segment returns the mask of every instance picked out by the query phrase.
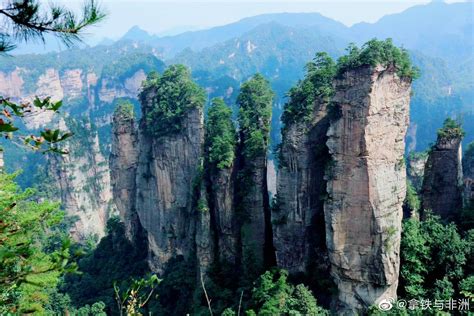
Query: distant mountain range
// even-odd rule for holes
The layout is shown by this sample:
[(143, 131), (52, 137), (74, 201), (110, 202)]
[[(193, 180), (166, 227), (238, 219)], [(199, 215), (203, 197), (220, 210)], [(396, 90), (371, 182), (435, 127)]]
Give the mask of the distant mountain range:
[(279, 119), (288, 89), (303, 77), (305, 64), (312, 59), (317, 51), (326, 51), (335, 58), (341, 55), (349, 43), (354, 42), (359, 45), (372, 38), (393, 38), (394, 42), (410, 50), (414, 63), (420, 67), (422, 75), (414, 84), (414, 96), (412, 100), (412, 127), (409, 134), (410, 149), (424, 150), (433, 139), (446, 116), (459, 117), (464, 120), (467, 133), (466, 141), (474, 140), (474, 119), (473, 37), (473, 3), (453, 3), (433, 2), (426, 5), (414, 6), (400, 13), (385, 16), (375, 23), (359, 23), (350, 27), (317, 13), (291, 13), (269, 14), (246, 18), (234, 23), (204, 30), (192, 31), (172, 36), (162, 36), (152, 35), (137, 26), (133, 27), (119, 41), (106, 40), (96, 47), (40, 56), (18, 56), (14, 63), (0, 61), (0, 67), (41, 64), (54, 66), (59, 60), (63, 68), (73, 64), (93, 64), (98, 73), (105, 65), (121, 63), (106, 57), (115, 51), (137, 50), (150, 53), (168, 63), (182, 63), (190, 66), (197, 81), (208, 90), (210, 97), (225, 95), (227, 103), (232, 104), (241, 82), (256, 72), (260, 72), (270, 79), (277, 96), (274, 112), (272, 138), (275, 143), (279, 141)]

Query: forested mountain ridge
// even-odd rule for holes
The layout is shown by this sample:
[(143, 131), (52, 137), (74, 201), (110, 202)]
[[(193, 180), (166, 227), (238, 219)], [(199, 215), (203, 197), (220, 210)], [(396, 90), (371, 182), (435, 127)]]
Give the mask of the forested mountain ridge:
[[(0, 95), (8, 94), (14, 102), (31, 101), (35, 95), (65, 101), (57, 117), (40, 109), (25, 120), (19, 132), (28, 133), (41, 126), (71, 132), (55, 153), (48, 152), (43, 156), (21, 149), (21, 144), (1, 139), (0, 160), (5, 152), (7, 170), (0, 161), (0, 258), (5, 269), (0, 269), (0, 313), (23, 313), (89, 315), (119, 314), (136, 315), (281, 315), (379, 315), (394, 307), (394, 313), (409, 314), (398, 302), (427, 299), (469, 303), (474, 293), (473, 141), (462, 156), (462, 142), (472, 138), (472, 79), (467, 71), (459, 72), (436, 49), (443, 46), (432, 46), (429, 53), (404, 48), (389, 39), (372, 39), (361, 45), (349, 44), (348, 28), (316, 14), (301, 15), (281, 14), (246, 20), (239, 35), (196, 51), (175, 45), (177, 54), (163, 63), (162, 59), (168, 52), (148, 41), (149, 35), (134, 27), (123, 41), (90, 49), (40, 55), (18, 56), (16, 66), (7, 58), (1, 60)], [(443, 3), (417, 7), (439, 19), (443, 13), (432, 9)], [(464, 67), (473, 59), (459, 53), (456, 57)], [(27, 169), (23, 176), (7, 173), (24, 165)], [(24, 191), (15, 182), (34, 187)], [(265, 22), (254, 26), (252, 21)]]

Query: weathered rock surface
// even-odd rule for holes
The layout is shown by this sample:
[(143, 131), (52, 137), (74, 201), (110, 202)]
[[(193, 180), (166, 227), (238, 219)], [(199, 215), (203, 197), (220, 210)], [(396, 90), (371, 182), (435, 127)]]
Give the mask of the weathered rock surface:
[(207, 183), (207, 194), (209, 202), (209, 207), (214, 217), (214, 231), (212, 232), (215, 236), (217, 245), (218, 257), (221, 261), (233, 264), (237, 264), (239, 253), (238, 247), (239, 233), (239, 228), (234, 205), (234, 186), (235, 182), (233, 173), (234, 169), (232, 167), (228, 168), (212, 170), (209, 176), (209, 183)]
[(241, 226), (242, 264), (244, 268), (256, 271), (261, 272), (266, 263), (271, 259), (267, 251), (274, 251), (270, 249), (271, 240), (268, 240), (269, 235), (267, 230), (271, 230), (271, 223), (268, 191), (267, 180), (267, 161), (266, 154), (253, 157), (252, 161), (246, 161), (240, 177), (245, 180), (239, 184), (241, 192), (240, 210), (238, 212), (241, 219)]
[[(80, 241), (92, 235), (100, 237), (104, 236), (106, 223), (108, 219), (115, 209), (112, 199), (112, 193), (110, 183), (110, 178), (106, 160), (100, 151), (97, 134), (91, 131), (90, 125), (80, 125), (75, 128), (87, 131), (87, 137), (75, 137), (66, 142), (65, 147), (70, 153), (67, 155), (49, 155), (50, 165), (50, 172), (58, 184), (60, 189), (62, 205), (65, 211), (67, 216), (78, 217), (71, 232), (72, 236), (77, 240)], [(63, 130), (67, 129), (63, 121), (60, 127)], [(77, 121), (75, 124), (81, 124)]]
[(463, 160), (463, 165), (464, 187), (464, 198), (466, 204), (474, 203), (474, 142), (472, 147), (468, 147), (468, 149), (465, 153)]
[(280, 168), (277, 180), (278, 190), (278, 211), (272, 214), (273, 232), (273, 237), (276, 254), (277, 264), (291, 272), (305, 272), (308, 265), (308, 261), (316, 256), (317, 249), (320, 256), (324, 256), (321, 246), (325, 249), (324, 238), (324, 198), (326, 191), (326, 182), (324, 178), (324, 171), (329, 156), (325, 143), (327, 139), (326, 135), (329, 125), (329, 119), (327, 115), (327, 104), (321, 103), (315, 103), (311, 122), (295, 123), (284, 130), (280, 156)]
[(456, 219), (459, 215), (463, 205), (462, 194), (462, 183), (463, 179), (462, 172), (462, 158), (461, 137), (447, 138), (438, 136), (437, 142), (433, 147), (429, 155), (425, 168), (425, 173), (422, 190), (422, 210), (430, 210), (435, 214), (440, 215), (443, 220), (448, 221)]
[(327, 186), (328, 198), (325, 205), (326, 239), (331, 265), (331, 274), (338, 288), (338, 300), (336, 306), (338, 313), (351, 315), (365, 311), (367, 307), (383, 299), (396, 298), (399, 269), (399, 251), (403, 202), (406, 194), (406, 173), (403, 157), (405, 149), (405, 135), (407, 131), (410, 95), (410, 81), (401, 79), (390, 69), (363, 67), (346, 72), (335, 83), (336, 94), (333, 101), (339, 116), (330, 123), (327, 144), (332, 160), (327, 171)]
[(136, 187), (136, 172), (138, 164), (138, 143), (137, 132), (134, 118), (131, 113), (118, 112), (114, 113), (112, 129), (112, 145), (110, 157), (110, 165), (111, 183), (113, 194), (113, 198), (120, 216), (125, 224), (127, 237), (131, 240), (138, 235), (138, 230), (140, 226), (138, 215), (135, 209)]
[(417, 191), (420, 191), (422, 187), (426, 163), (428, 158), (428, 154), (424, 153), (416, 153), (409, 155), (407, 162), (407, 175), (412, 184)]
[[(193, 203), (193, 183), (199, 174), (199, 170), (201, 162), (203, 138), (203, 114), (201, 109), (193, 108), (187, 112), (183, 120), (183, 125), (179, 133), (163, 136), (156, 138), (146, 133), (146, 121), (142, 119), (139, 135), (140, 142), (137, 175), (137, 189), (136, 208), (142, 225), (148, 233), (148, 239), (150, 250), (150, 264), (153, 270), (161, 273), (169, 259), (181, 255), (188, 260), (195, 249), (195, 227)], [(151, 108), (154, 96), (151, 91), (147, 96), (142, 98), (142, 107), (146, 113), (147, 108)]]
[(146, 76), (143, 70), (138, 70), (134, 75), (127, 79), (123, 82), (119, 82), (113, 78), (102, 78), (100, 81), (100, 88), (98, 92), (98, 96), (100, 101), (107, 103), (112, 103), (116, 98), (127, 97), (135, 99), (141, 87), (142, 81), (146, 79)]

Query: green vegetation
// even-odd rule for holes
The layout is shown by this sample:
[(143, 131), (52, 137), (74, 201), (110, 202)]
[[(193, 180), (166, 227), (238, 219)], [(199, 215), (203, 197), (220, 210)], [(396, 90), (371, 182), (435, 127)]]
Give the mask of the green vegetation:
[(267, 271), (255, 282), (255, 286), (252, 290), (252, 301), (250, 305), (252, 309), (246, 311), (247, 315), (325, 315), (329, 315), (329, 313), (317, 305), (317, 303), (310, 290), (302, 284), (294, 286), (287, 282), (288, 272), (284, 270), (275, 270), (273, 271)]
[(347, 49), (347, 54), (338, 59), (338, 69), (337, 74), (341, 75), (350, 69), (354, 69), (363, 66), (370, 66), (374, 67), (380, 65), (387, 67), (393, 66), (400, 77), (411, 79), (415, 79), (419, 77), (419, 70), (412, 65), (408, 52), (405, 49), (396, 47), (390, 38), (383, 41), (372, 39), (364, 44), (361, 48), (358, 47), (354, 44), (349, 45)]
[(131, 120), (135, 118), (134, 108), (133, 104), (129, 101), (124, 99), (118, 99), (116, 103), (116, 107), (114, 111), (114, 117), (116, 116), (122, 118), (120, 119), (124, 119)]
[(222, 99), (214, 98), (208, 111), (205, 129), (205, 145), (206, 161), (220, 169), (228, 168), (232, 166), (235, 157), (236, 135), (235, 127), (232, 118), (232, 109), (226, 105)]
[(52, 228), (60, 223), (64, 215), (59, 209), (59, 205), (48, 201), (36, 202), (33, 189), (21, 190), (14, 181), (16, 174), (11, 175), (0, 172), (0, 307), (0, 314), (18, 313), (19, 314), (35, 312), (40, 313), (44, 311), (44, 307), (50, 300), (50, 294), (55, 288), (59, 281), (61, 274), (75, 270), (75, 264), (70, 262), (71, 255), (69, 251), (70, 241), (66, 238), (58, 239), (56, 244), (48, 245), (48, 238), (53, 236)]
[(316, 56), (313, 61), (307, 64), (305, 78), (289, 91), (288, 96), (290, 99), (285, 106), (282, 116), (282, 121), (285, 127), (289, 126), (292, 123), (298, 122), (302, 120), (307, 121), (311, 119), (311, 114), (316, 102), (328, 102), (334, 92), (332, 84), (334, 78), (337, 70), (337, 65), (327, 53), (319, 52)]
[(122, 82), (131, 77), (138, 71), (141, 70), (146, 74), (152, 71), (158, 70), (162, 72), (165, 66), (164, 63), (153, 55), (141, 52), (133, 52), (119, 58), (111, 63), (107, 63), (102, 70), (102, 78), (107, 78), (108, 80), (112, 80)]
[(144, 84), (144, 89), (140, 96), (143, 104), (150, 104), (150, 100), (147, 100), (148, 97), (152, 98), (151, 104), (144, 114), (146, 119), (148, 133), (158, 137), (179, 132), (183, 126), (183, 119), (190, 109), (196, 108), (203, 108), (206, 100), (205, 91), (192, 81), (190, 72), (184, 65), (171, 65), (160, 78), (156, 73), (150, 73)]
[(147, 252), (145, 244), (140, 244), (132, 245), (125, 235), (125, 228), (118, 218), (113, 217), (107, 223), (107, 236), (103, 238), (94, 250), (87, 253), (78, 261), (78, 270), (81, 274), (72, 274), (66, 275), (64, 281), (59, 287), (61, 292), (67, 294), (70, 298), (72, 307), (80, 307), (87, 304), (91, 305), (98, 301), (102, 301), (106, 304), (108, 312), (118, 313), (115, 295), (114, 284), (121, 289), (127, 288), (132, 284), (133, 280), (143, 277), (149, 272), (146, 261)]
[(474, 270), (474, 229), (464, 233), (464, 239), (460, 234), (455, 224), (443, 225), (439, 217), (427, 213), (426, 220), (420, 221), (413, 218), (404, 221), (401, 244), (401, 264), (399, 293), (403, 299), (417, 299), (429, 297), (435, 299), (446, 299), (446, 296), (453, 297), (460, 297), (463, 289), (459, 284), (466, 284), (468, 277), (472, 277)]
[(438, 139), (452, 140), (453, 139), (462, 138), (465, 136), (465, 132), (462, 128), (461, 124), (450, 118), (446, 118), (446, 119), (443, 124), (442, 128), (438, 129), (437, 133)]
[(336, 63), (327, 53), (321, 52), (317, 53), (313, 61), (307, 64), (305, 78), (299, 82), (296, 86), (290, 89), (288, 94), (289, 100), (285, 105), (282, 120), (284, 128), (295, 122), (304, 122), (310, 120), (313, 108), (317, 102), (321, 102), (330, 103), (331, 98), (334, 94), (333, 81), (336, 76), (340, 76), (349, 69), (353, 69), (364, 66), (372, 66), (381, 65), (385, 67), (395, 67), (398, 76), (414, 79), (418, 78), (418, 70), (412, 66), (407, 50), (394, 46), (391, 39), (383, 41), (374, 39), (367, 42), (360, 48), (353, 44), (349, 45), (347, 49), (347, 54), (339, 58)]
[(251, 159), (266, 154), (269, 139), (270, 125), (272, 106), (272, 102), (274, 94), (270, 87), (269, 83), (261, 74), (256, 74), (241, 86), (241, 91), (237, 99), (237, 103), (240, 107), (239, 114), (239, 120), (241, 140), (244, 145), (244, 149), (243, 153), (246, 159)]

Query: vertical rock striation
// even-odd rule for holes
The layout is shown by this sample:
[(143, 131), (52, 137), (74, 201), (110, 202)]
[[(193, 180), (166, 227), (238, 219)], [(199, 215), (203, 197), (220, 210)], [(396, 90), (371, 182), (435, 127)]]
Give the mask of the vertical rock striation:
[(355, 314), (365, 310), (369, 306), (382, 299), (395, 298), (399, 271), (399, 250), (402, 214), (402, 207), (406, 191), (406, 174), (404, 161), (405, 139), (408, 123), (411, 79), (400, 79), (392, 68), (374, 67), (365, 66), (345, 71), (335, 82), (334, 106), (337, 117), (333, 118), (330, 125), (327, 144), (332, 160), (327, 171), (327, 186), (328, 198), (325, 205), (326, 239), (331, 265), (331, 274), (338, 288), (337, 310), (342, 314)]
[(327, 104), (318, 100), (314, 105), (311, 121), (294, 123), (284, 128), (279, 158), (280, 167), (277, 179), (277, 206), (272, 215), (273, 237), (276, 254), (277, 264), (291, 272), (305, 272), (309, 261), (317, 256), (315, 252), (321, 247), (325, 248), (324, 231), (324, 198), (326, 191), (326, 182), (323, 177), (328, 154), (326, 144), (326, 135), (329, 124), (329, 119), (327, 115)]
[(463, 158), (463, 165), (464, 187), (464, 197), (466, 204), (472, 204), (474, 207), (474, 141), (468, 145)]
[(213, 169), (209, 176), (209, 181), (207, 190), (210, 204), (210, 208), (214, 215), (215, 229), (214, 234), (216, 234), (218, 257), (221, 262), (226, 262), (232, 264), (237, 264), (239, 252), (238, 249), (239, 232), (234, 203), (234, 182), (233, 167), (221, 169)]
[(153, 135), (150, 130), (155, 122), (146, 118), (155, 105), (158, 97), (158, 89), (153, 86), (144, 91), (141, 95), (143, 117), (140, 124), (139, 133), (139, 154), (136, 181), (137, 190), (136, 201), (136, 208), (141, 224), (148, 234), (148, 242), (150, 250), (150, 264), (153, 270), (162, 273), (169, 259), (179, 256), (189, 259), (195, 248), (195, 198), (193, 194), (200, 177), (203, 137), (203, 116), (202, 107), (192, 106), (182, 114), (179, 130), (171, 132), (158, 136)]
[[(61, 201), (67, 215), (76, 219), (71, 234), (77, 240), (83, 240), (92, 235), (99, 237), (104, 236), (106, 223), (111, 213), (115, 211), (110, 183), (110, 177), (106, 160), (99, 148), (98, 136), (89, 123), (84, 121), (69, 120), (66, 127), (76, 135), (65, 143), (65, 149), (69, 151), (68, 155), (59, 155), (55, 154), (49, 155), (49, 171), (56, 181), (60, 189), (61, 195)], [(65, 122), (61, 122), (61, 129), (66, 130)]]
[(138, 230), (140, 225), (137, 213), (135, 209), (136, 185), (136, 171), (138, 163), (138, 140), (132, 104), (122, 104), (114, 111), (112, 130), (112, 144), (109, 164), (111, 177), (111, 182), (113, 197), (119, 213), (125, 225), (127, 237), (131, 240), (138, 235)]
[[(458, 219), (463, 204), (462, 195), (462, 183), (463, 179), (462, 172), (462, 150), (461, 145), (462, 135), (449, 133), (451, 129), (445, 127), (438, 132), (438, 136), (436, 144), (432, 147), (426, 164), (423, 184), (422, 189), (422, 210), (430, 210), (435, 214), (440, 215), (443, 220), (448, 221)], [(448, 133), (442, 133), (443, 130)]]

